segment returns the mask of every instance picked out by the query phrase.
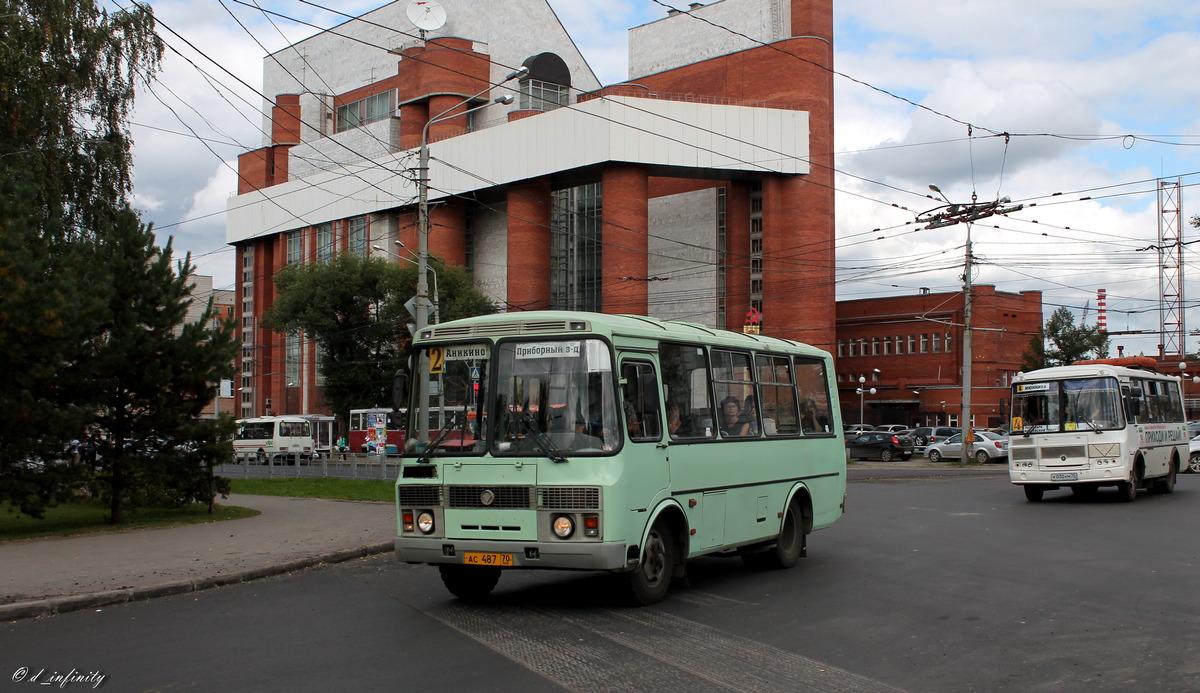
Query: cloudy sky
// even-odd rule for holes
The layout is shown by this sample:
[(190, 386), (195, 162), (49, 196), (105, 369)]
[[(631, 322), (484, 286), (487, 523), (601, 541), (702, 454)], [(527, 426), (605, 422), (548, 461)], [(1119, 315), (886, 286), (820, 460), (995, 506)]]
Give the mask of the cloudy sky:
[[(1183, 0), (1137, 3), (1126, 0), (960, 0), (932, 5), (922, 0), (835, 0), (838, 275), (839, 299), (960, 289), (966, 227), (923, 230), (917, 216), (944, 203), (930, 197), (929, 184), (936, 184), (952, 202), (988, 201), (1007, 196), (1025, 209), (972, 225), (977, 283), (993, 284), (1003, 291), (1043, 290), (1047, 313), (1062, 305), (1094, 323), (1097, 288), (1108, 290), (1108, 327), (1114, 331), (1158, 330), (1159, 314), (1158, 230), (1157, 179), (1178, 182), (1185, 219), (1200, 211), (1200, 4)], [(268, 16), (248, 0), (151, 0), (170, 49), (156, 85), (140, 97), (134, 121), (136, 203), (163, 236), (174, 235), (176, 251), (191, 251), (200, 273), (214, 275), (217, 288), (233, 288), (233, 251), (224, 242), (224, 206), (235, 189), (236, 155), (260, 145), (260, 87), (263, 55), (343, 20), (322, 1), (271, 0), (257, 4), (277, 14)], [(626, 79), (626, 29), (665, 16), (663, 4), (650, 0), (548, 0), (604, 84)], [(1155, 333), (1113, 336), (1129, 353), (1156, 353), (1159, 335)], [(340, 12), (359, 14), (382, 3), (346, 0), (335, 4)], [(1184, 247), (1185, 276), (1196, 276), (1195, 251)], [(1200, 328), (1200, 311), (1186, 311), (1187, 328)], [(1185, 294), (1200, 296), (1197, 279), (1185, 280)], [(1198, 236), (1184, 223), (1185, 243)]]

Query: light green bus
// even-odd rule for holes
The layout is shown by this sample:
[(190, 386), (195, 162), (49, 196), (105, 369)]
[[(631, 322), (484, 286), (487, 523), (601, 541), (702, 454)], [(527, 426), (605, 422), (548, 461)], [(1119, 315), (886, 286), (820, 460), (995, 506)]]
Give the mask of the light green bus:
[(459, 598), (476, 599), (491, 593), (503, 571), (522, 567), (622, 572), (634, 602), (648, 605), (664, 598), (673, 578), (684, 577), (687, 559), (713, 553), (739, 554), (750, 565), (790, 567), (806, 552), (807, 534), (835, 523), (845, 509), (846, 465), (830, 354), (797, 342), (638, 316), (546, 311), (490, 315), (429, 326), (415, 338), (408, 430), (396, 491), (399, 530), (394, 548), (399, 561), (437, 565), (446, 588)]

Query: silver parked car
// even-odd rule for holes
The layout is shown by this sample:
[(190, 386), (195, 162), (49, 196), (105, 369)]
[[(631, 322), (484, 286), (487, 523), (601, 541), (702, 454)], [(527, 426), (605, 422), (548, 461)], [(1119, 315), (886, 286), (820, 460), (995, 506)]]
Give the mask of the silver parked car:
[(1189, 461), (1186, 468), (1186, 473), (1200, 473), (1200, 435), (1196, 435), (1189, 440)]
[[(987, 431), (976, 431), (969, 457), (981, 464), (997, 460), (1006, 460), (1008, 456), (1008, 437)], [(964, 458), (963, 449), (963, 434), (959, 432), (940, 442), (931, 443), (926, 449), (925, 454), (927, 459), (932, 462), (938, 462), (945, 458)]]

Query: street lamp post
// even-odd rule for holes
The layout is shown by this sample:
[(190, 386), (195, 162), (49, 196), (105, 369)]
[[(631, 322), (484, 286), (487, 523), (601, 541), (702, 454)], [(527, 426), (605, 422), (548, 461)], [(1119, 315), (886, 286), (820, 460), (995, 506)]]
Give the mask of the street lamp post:
[[(860, 375), (859, 380), (860, 385), (856, 392), (860, 397), (860, 426), (864, 424), (864, 398), (866, 393), (876, 394), (877, 390), (873, 387), (868, 390), (865, 386), (866, 380), (866, 375)], [(878, 368), (873, 370), (877, 373), (880, 372)]]
[[(428, 135), (430, 126), (437, 122), (469, 113), (489, 105), (484, 104), (453, 115), (452, 112), (491, 90), (495, 85), (490, 84), (486, 88), (428, 120), (423, 127), (418, 155), (418, 173), (417, 177), (418, 197), (418, 244), (417, 261), (418, 269), (417, 292), (414, 303), (416, 336), (428, 325), (429, 291), (428, 277), (429, 191), (429, 158)], [(418, 371), (418, 409), (417, 442), (422, 443), (428, 440), (429, 426), (428, 402), (429, 398), (429, 379), (422, 373)], [(503, 84), (527, 74), (529, 70), (528, 66), (524, 66), (505, 77), (499, 84)], [(494, 103), (512, 103), (513, 99), (511, 93), (495, 98)]]

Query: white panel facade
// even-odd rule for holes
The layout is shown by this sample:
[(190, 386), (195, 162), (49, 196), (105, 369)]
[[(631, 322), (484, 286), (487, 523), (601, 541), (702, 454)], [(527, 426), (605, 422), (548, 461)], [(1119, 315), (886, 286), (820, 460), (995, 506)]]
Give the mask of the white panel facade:
[(715, 188), (650, 199), (648, 205), (648, 275), (666, 280), (649, 282), (648, 314), (657, 318), (695, 322), (713, 327), (717, 313), (717, 201)]
[[(430, 144), (430, 199), (461, 194), (609, 161), (743, 171), (808, 174), (808, 112), (609, 96)], [(398, 175), (399, 165), (394, 154), (377, 161), (363, 161), (361, 170), (352, 176), (340, 171), (325, 171), (233, 198), (229, 205), (227, 241), (234, 244), (253, 235), (268, 234), (409, 204), (418, 194), (410, 175)], [(721, 136), (688, 124), (719, 119), (727, 125)]]
[(629, 30), (629, 76), (630, 80), (758, 46), (791, 37), (790, 0), (721, 0), (704, 6), (674, 14), (654, 22)]

